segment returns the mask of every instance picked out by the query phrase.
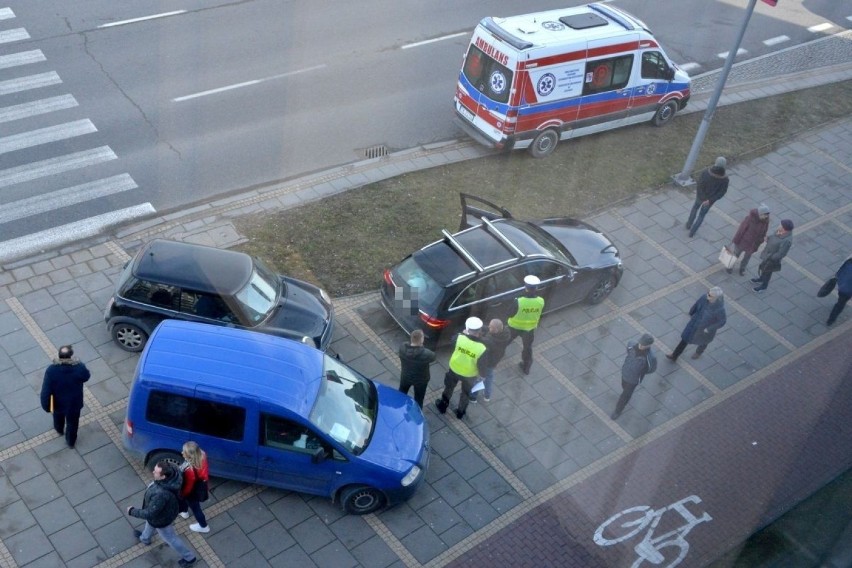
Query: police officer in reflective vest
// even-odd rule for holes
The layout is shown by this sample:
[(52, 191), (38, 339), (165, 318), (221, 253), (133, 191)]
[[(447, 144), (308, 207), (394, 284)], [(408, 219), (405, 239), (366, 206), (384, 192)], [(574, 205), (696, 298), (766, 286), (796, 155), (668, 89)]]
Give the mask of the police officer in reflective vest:
[(464, 417), (470, 398), (472, 388), (481, 375), (479, 366), (487, 347), (480, 339), (483, 323), (478, 317), (471, 317), (466, 320), (465, 331), (457, 335), (454, 342), (454, 350), (449, 361), (449, 369), (445, 376), (444, 383), (445, 387), (440, 399), (435, 401), (436, 407), (441, 414), (445, 414), (457, 383), (461, 382), (461, 392), (456, 415), (460, 420)]
[(507, 322), (510, 329), (512, 341), (520, 334), (523, 346), (522, 351), (522, 359), (519, 365), (524, 374), (528, 375), (533, 361), (532, 350), (532, 345), (534, 338), (534, 332), (538, 325), (545, 303), (543, 298), (539, 296), (537, 290), (540, 283), (539, 278), (533, 275), (529, 275), (524, 278), (525, 290), (524, 295), (517, 298), (517, 310), (514, 316), (510, 317)]

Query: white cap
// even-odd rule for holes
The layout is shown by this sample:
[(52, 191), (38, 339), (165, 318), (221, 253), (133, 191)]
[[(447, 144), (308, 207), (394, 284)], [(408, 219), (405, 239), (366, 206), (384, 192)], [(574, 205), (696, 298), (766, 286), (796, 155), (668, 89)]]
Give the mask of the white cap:
[(481, 319), (477, 317), (471, 317), (466, 320), (465, 325), (466, 329), (470, 331), (475, 331), (479, 330), (483, 327), (483, 323)]
[(525, 285), (530, 286), (538, 286), (540, 283), (540, 279), (534, 275), (527, 275), (524, 279), (524, 281)]

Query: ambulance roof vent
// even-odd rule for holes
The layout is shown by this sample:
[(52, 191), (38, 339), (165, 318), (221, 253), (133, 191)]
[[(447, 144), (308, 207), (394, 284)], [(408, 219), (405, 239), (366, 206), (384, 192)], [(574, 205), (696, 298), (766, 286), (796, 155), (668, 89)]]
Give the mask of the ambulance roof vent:
[(586, 29), (608, 25), (608, 21), (599, 15), (592, 13), (581, 13), (583, 14), (578, 14), (560, 17), (559, 21), (573, 29), (578, 30)]

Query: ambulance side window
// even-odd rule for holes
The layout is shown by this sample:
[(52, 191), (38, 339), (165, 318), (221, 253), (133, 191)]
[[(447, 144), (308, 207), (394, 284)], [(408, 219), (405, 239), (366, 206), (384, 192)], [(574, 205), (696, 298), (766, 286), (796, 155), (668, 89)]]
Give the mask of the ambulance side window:
[(633, 63), (633, 54), (612, 58), (595, 60), (587, 62), (583, 94), (586, 95), (620, 89), (626, 86), (629, 81), (631, 68)]
[(665, 79), (669, 68), (667, 62), (660, 52), (652, 52), (644, 52), (642, 55), (641, 74), (642, 78), (651, 79)]

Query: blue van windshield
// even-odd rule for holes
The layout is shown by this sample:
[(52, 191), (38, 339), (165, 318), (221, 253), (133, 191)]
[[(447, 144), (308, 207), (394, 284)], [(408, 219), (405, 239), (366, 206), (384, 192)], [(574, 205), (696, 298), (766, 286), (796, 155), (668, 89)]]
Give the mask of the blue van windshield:
[(377, 414), (378, 400), (377, 391), (373, 383), (328, 355), (324, 355), (324, 366), (323, 377), (316, 401), (309, 417), (310, 421), (319, 429), (338, 442), (355, 455), (359, 455), (367, 448), (374, 429)]

